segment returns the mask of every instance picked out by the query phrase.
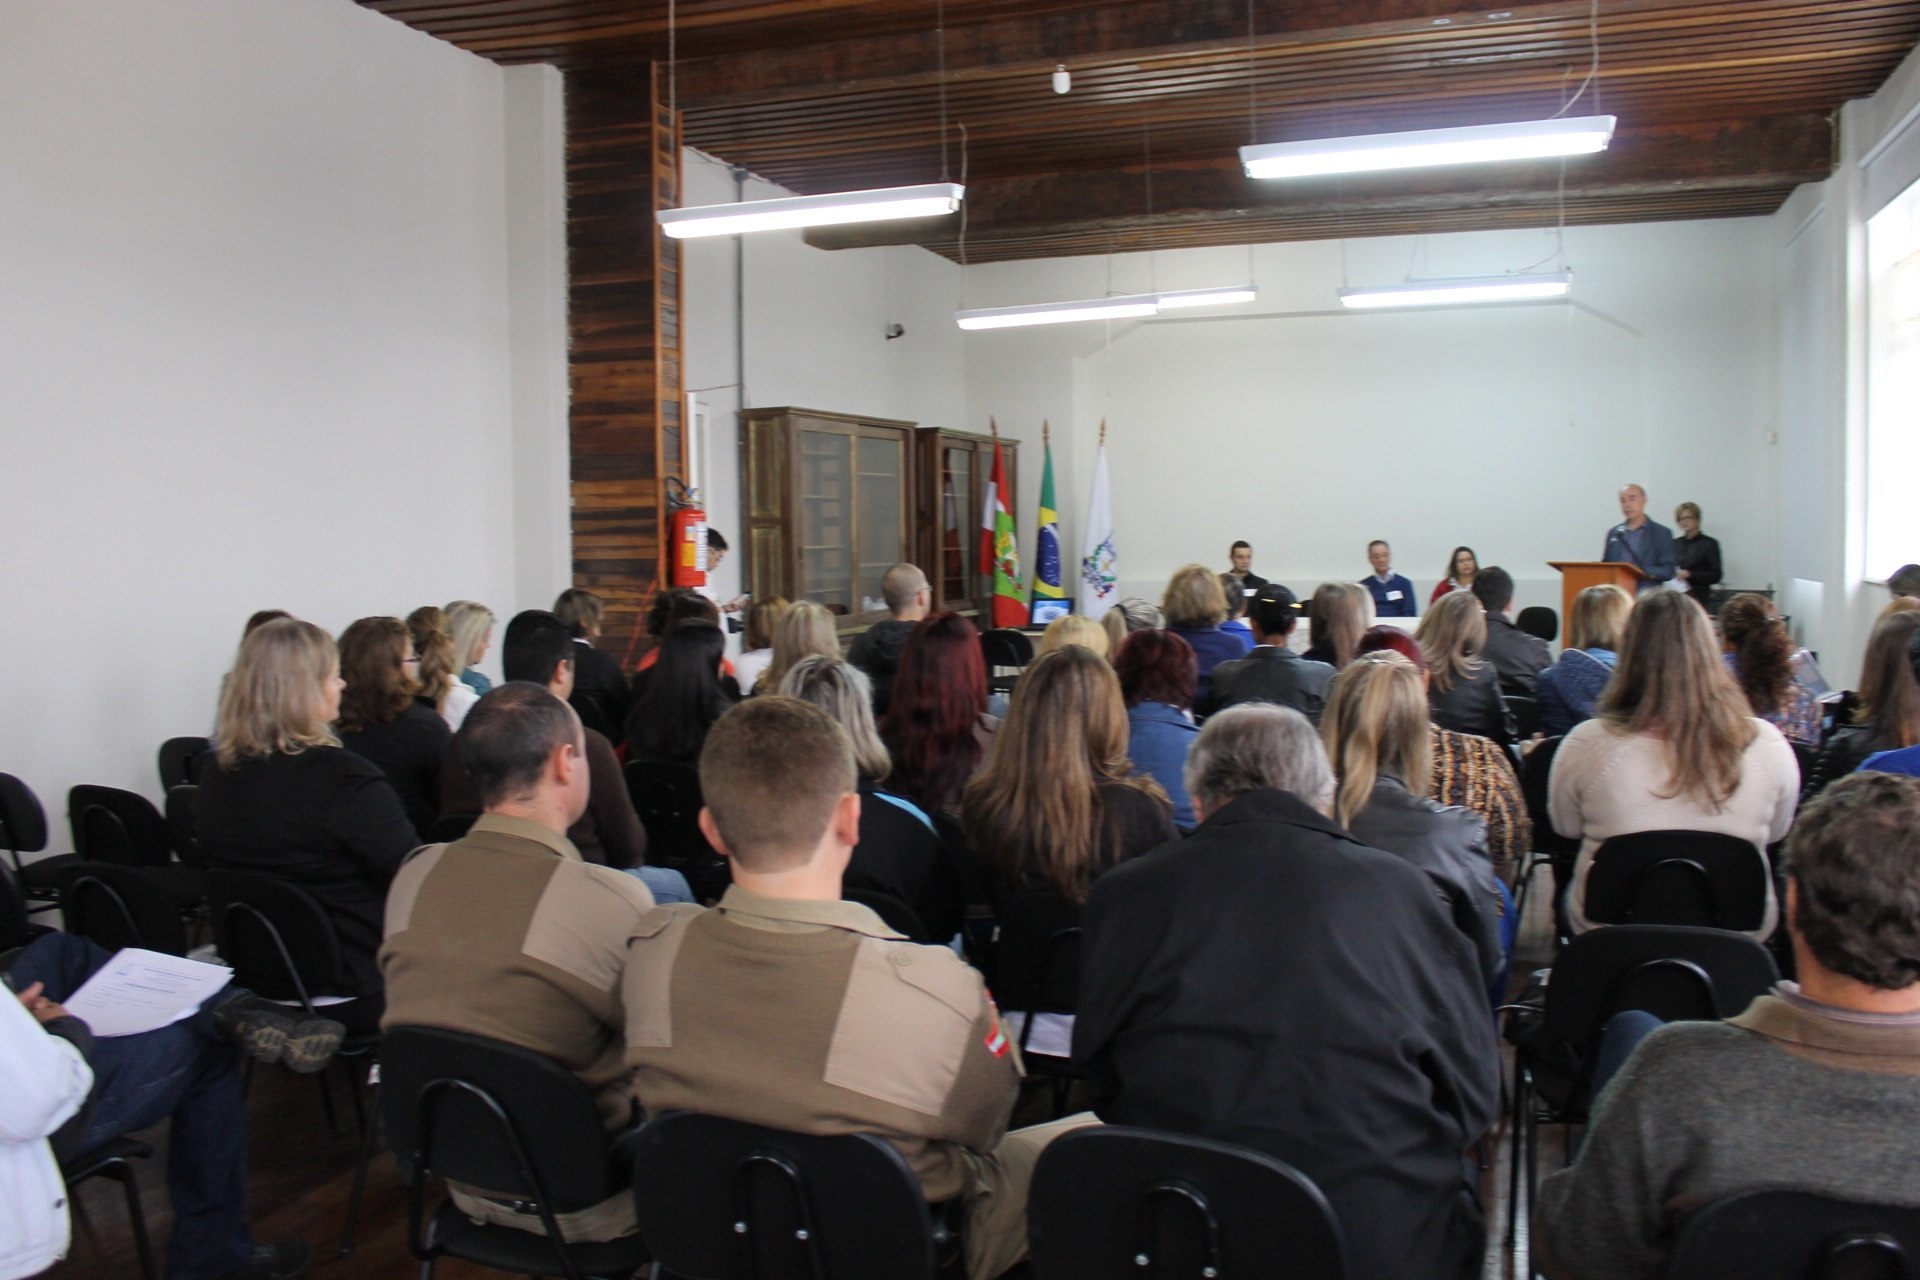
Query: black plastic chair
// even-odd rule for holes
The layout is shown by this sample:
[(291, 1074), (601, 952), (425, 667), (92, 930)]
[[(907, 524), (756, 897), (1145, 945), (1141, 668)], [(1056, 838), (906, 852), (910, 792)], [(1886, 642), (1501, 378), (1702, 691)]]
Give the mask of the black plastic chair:
[(1067, 1056), (1039, 1052), (1031, 1047), (1038, 1014), (1071, 1015), (1077, 1010), (1082, 933), (1078, 911), (1069, 907), (1050, 889), (1018, 893), (1001, 905), (994, 995), (1004, 1015), (1022, 1014), (1017, 1040), (1028, 1075), (1050, 1080), (1054, 1114), (1064, 1114), (1072, 1085), (1086, 1076)]
[[(608, 1242), (567, 1244), (560, 1236), (556, 1217), (596, 1206), (626, 1191), (629, 1165), (608, 1134), (591, 1092), (577, 1076), (541, 1053), (488, 1038), (433, 1028), (400, 1025), (386, 1033), (379, 1107), (408, 1191), (409, 1248), (423, 1262), (422, 1277), (432, 1277), (438, 1259), (446, 1255), (517, 1275), (629, 1277), (651, 1260), (639, 1234)], [(508, 1226), (476, 1224), (448, 1200), (426, 1215), (426, 1192), (438, 1176), (532, 1205), (545, 1234)]]
[(1515, 911), (1523, 922), (1534, 873), (1542, 866), (1550, 867), (1554, 878), (1556, 901), (1569, 883), (1581, 842), (1554, 831), (1548, 811), (1551, 767), (1563, 738), (1556, 736), (1541, 740), (1525, 755), (1518, 773), (1533, 833), (1533, 850), (1518, 873)]
[(1501, 694), (1508, 716), (1513, 723), (1516, 740), (1521, 741), (1532, 738), (1539, 730), (1539, 714), (1537, 700), (1529, 695)]
[(14, 867), (0, 860), (0, 969), (9, 968), (12, 954), (36, 938), (52, 931), (51, 927), (31, 922), (29, 903)]
[(58, 883), (64, 868), (81, 860), (77, 854), (67, 853), (26, 862), (21, 855), (42, 852), (47, 846), (49, 833), (43, 807), (31, 788), (15, 775), (0, 773), (0, 844), (4, 844), (28, 902), (44, 904), (31, 910), (48, 910), (58, 903)]
[(1765, 853), (1749, 842), (1730, 835), (1678, 830), (1631, 833), (1606, 840), (1595, 851), (1586, 879), (1583, 909), (1587, 919), (1596, 924), (1656, 924), (1701, 926), (1744, 932), (1758, 931), (1765, 919), (1771, 872)]
[(146, 868), (159, 873), (159, 883), (181, 912), (190, 914), (207, 899), (204, 871), (173, 861), (172, 834), (162, 813), (141, 794), (112, 787), (83, 784), (72, 787), (68, 794), (69, 821), (75, 851), (82, 859)]
[(1520, 610), (1515, 619), (1514, 625), (1521, 631), (1538, 638), (1550, 644), (1556, 640), (1559, 632), (1559, 621), (1557, 611), (1547, 606), (1529, 606)]
[(198, 786), (184, 784), (170, 788), (166, 795), (164, 818), (170, 846), (176, 858), (185, 866), (204, 871), (207, 865), (199, 849), (197, 819)]
[(927, 927), (910, 905), (899, 898), (882, 890), (860, 885), (847, 884), (843, 888), (842, 900), (867, 906), (890, 928), (910, 941), (924, 944), (930, 942)]
[(1031, 638), (1025, 632), (1012, 628), (992, 628), (981, 633), (981, 643), (991, 692), (1010, 692), (1017, 680), (1019, 675), (1033, 660), (1034, 650)]
[[(1668, 1022), (1734, 1017), (1778, 982), (1778, 970), (1769, 951), (1748, 937), (1721, 929), (1656, 925), (1619, 925), (1591, 930), (1571, 940), (1553, 964), (1537, 1024), (1516, 1039), (1511, 1132), (1514, 1146), (1510, 1177), (1508, 1241), (1513, 1240), (1522, 1174), (1526, 1179), (1528, 1206), (1538, 1185), (1538, 1126), (1543, 1123), (1585, 1124), (1592, 1070), (1607, 1022), (1617, 1013), (1640, 1009)], [(1568, 1141), (1569, 1162), (1575, 1147)]]
[(633, 1181), (640, 1228), (663, 1268), (674, 1277), (703, 1280), (930, 1280), (953, 1271), (960, 1261), (958, 1237), (945, 1225), (949, 1206), (928, 1206), (916, 1176), (894, 1146), (871, 1134), (803, 1135), (706, 1115), (667, 1111), (654, 1117), (638, 1135)]
[(1920, 1280), (1920, 1209), (1862, 1204), (1789, 1190), (1758, 1190), (1728, 1197), (1698, 1209), (1682, 1221), (1663, 1273), (1669, 1280)]
[(169, 791), (179, 785), (193, 785), (197, 783), (197, 762), (200, 756), (209, 751), (212, 745), (209, 738), (196, 736), (171, 737), (162, 743), (158, 751), (157, 761), (162, 791)]
[(67, 867), (62, 878), (60, 907), (64, 931), (89, 939), (110, 953), (133, 947), (185, 957), (189, 947), (187, 931), (165, 880), (150, 868), (84, 860)]
[(1043, 1280), (1184, 1280), (1205, 1276), (1287, 1277), (1291, 1280), (1344, 1280), (1343, 1231), (1325, 1197), (1310, 1178), (1265, 1153), (1206, 1139), (1120, 1126), (1095, 1126), (1069, 1131), (1048, 1145), (1035, 1168), (1028, 1208), (1032, 1263)]
[(480, 815), (471, 813), (457, 813), (439, 815), (425, 834), (425, 844), (452, 843), (465, 837)]
[(703, 803), (697, 769), (689, 764), (638, 759), (628, 763), (624, 772), (629, 796), (647, 834), (647, 863), (682, 871), (700, 901), (718, 899), (732, 879), (729, 864), (711, 848), (696, 822)]
[(122, 1137), (111, 1140), (99, 1147), (61, 1163), (61, 1173), (72, 1201), (72, 1190), (89, 1179), (103, 1177), (119, 1183), (125, 1199), (142, 1277), (146, 1280), (157, 1280), (159, 1276), (146, 1226), (136, 1171), (130, 1161), (150, 1159), (155, 1151), (147, 1143), (131, 1138)]
[(965, 916), (964, 885), (940, 835), (923, 820), (877, 793), (863, 793), (859, 839), (844, 877), (846, 886), (878, 891), (904, 902), (924, 925), (924, 940), (945, 943), (962, 929)]

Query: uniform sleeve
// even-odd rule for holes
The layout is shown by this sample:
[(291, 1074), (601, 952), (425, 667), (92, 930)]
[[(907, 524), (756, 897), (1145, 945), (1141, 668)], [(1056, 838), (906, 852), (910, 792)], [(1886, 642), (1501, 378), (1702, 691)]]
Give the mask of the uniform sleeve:
[(81, 1109), (93, 1084), (93, 1074), (76, 1045), (47, 1033), (12, 992), (0, 986), (0, 1078), (8, 1083), (0, 1092), (0, 1144), (24, 1144), (46, 1139)]
[(590, 803), (593, 809), (596, 829), (608, 867), (624, 870), (644, 865), (646, 849), (646, 835), (627, 792), (624, 777), (611, 745), (604, 736), (588, 730), (587, 752), (590, 775)]
[(1019, 1088), (1020, 1071), (1015, 1058), (1012, 1038), (1002, 1024), (995, 1006), (981, 985), (979, 993), (980, 1010), (970, 1028), (963, 1061), (941, 1121), (946, 1131), (938, 1136), (978, 1153), (989, 1152), (1003, 1138)]
[(329, 832), (344, 851), (374, 883), (387, 886), (406, 857), (421, 841), (396, 792), (376, 767), (368, 764), (343, 776), (327, 816)]

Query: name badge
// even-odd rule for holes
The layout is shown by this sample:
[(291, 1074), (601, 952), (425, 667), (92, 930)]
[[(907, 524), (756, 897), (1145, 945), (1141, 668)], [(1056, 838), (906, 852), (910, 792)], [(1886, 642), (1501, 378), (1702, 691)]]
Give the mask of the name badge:
[(1403, 598), (1403, 593), (1396, 589), (1386, 593), (1385, 599), (1390, 602), (1399, 600)]

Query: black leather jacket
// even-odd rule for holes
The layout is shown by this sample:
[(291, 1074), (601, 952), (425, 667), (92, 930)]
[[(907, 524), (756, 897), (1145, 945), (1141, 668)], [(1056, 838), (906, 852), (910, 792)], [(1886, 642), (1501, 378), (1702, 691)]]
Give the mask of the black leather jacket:
[(1486, 980), (1491, 984), (1504, 963), (1499, 931), (1501, 903), (1491, 859), (1484, 820), (1475, 812), (1412, 794), (1400, 779), (1386, 774), (1377, 779), (1370, 800), (1349, 826), (1353, 835), (1366, 844), (1400, 856), (1428, 874), (1444, 894), (1457, 926), (1474, 942)]

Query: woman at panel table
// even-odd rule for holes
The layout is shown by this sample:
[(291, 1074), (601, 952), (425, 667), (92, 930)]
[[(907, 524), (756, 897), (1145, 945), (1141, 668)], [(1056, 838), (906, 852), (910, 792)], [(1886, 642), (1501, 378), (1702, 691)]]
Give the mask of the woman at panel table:
[(1449, 569), (1430, 594), (1429, 605), (1452, 592), (1469, 591), (1477, 574), (1477, 559), (1473, 550), (1465, 545), (1454, 549), (1449, 561)]
[(1676, 508), (1675, 517), (1680, 534), (1675, 540), (1678, 565), (1675, 578), (1703, 608), (1708, 607), (1712, 588), (1722, 580), (1721, 550), (1717, 540), (1701, 532), (1701, 514), (1699, 506), (1692, 502), (1683, 502)]

